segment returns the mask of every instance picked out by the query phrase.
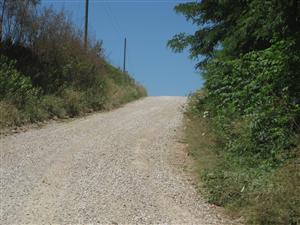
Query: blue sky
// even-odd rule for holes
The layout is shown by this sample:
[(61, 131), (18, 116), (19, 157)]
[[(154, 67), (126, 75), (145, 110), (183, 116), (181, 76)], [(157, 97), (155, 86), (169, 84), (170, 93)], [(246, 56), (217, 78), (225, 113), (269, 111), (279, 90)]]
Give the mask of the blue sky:
[[(181, 32), (193, 33), (196, 28), (186, 21), (184, 17), (175, 13), (173, 9), (175, 5), (183, 1), (167, 1), (163, 0), (157, 1), (139, 0), (112, 0), (108, 1), (98, 0), (90, 0), (89, 15), (89, 29), (90, 37), (94, 39), (103, 40), (103, 45), (105, 50), (105, 54), (109, 62), (118, 67), (122, 67), (123, 59), (123, 47), (124, 37), (126, 37), (128, 46), (127, 69), (130, 74), (139, 82), (147, 88), (148, 94), (153, 96), (166, 95), (182, 96), (186, 95), (202, 86), (202, 81), (199, 74), (194, 68), (195, 63), (189, 59), (187, 52), (176, 54), (166, 47), (167, 41), (175, 34)], [(84, 20), (85, 0), (42, 0), (42, 5), (45, 6), (53, 5), (54, 8), (59, 9), (63, 8), (69, 12), (73, 20), (78, 26), (83, 28)]]

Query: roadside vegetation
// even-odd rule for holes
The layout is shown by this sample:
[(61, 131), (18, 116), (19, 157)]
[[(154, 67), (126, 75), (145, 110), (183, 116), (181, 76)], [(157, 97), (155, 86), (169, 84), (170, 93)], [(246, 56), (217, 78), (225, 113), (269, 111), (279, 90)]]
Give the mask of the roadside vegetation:
[(102, 42), (89, 40), (87, 49), (84, 48), (81, 31), (73, 24), (64, 11), (57, 12), (51, 8), (41, 8), (38, 0), (1, 0), (0, 5), (0, 39), (0, 128), (15, 126), (38, 121), (42, 121), (52, 118), (65, 118), (78, 116), (93, 111), (112, 109), (125, 103), (147, 95), (146, 90), (127, 74), (109, 64), (103, 54)]
[(199, 2), (179, 4), (176, 8), (177, 12), (185, 15), (187, 19), (200, 28), (192, 35), (178, 34), (167, 44), (176, 51), (179, 52), (188, 47), (192, 57), (200, 60), (196, 67), (201, 70), (205, 83), (203, 89), (190, 97), (188, 109), (186, 113), (186, 136), (189, 146), (190, 154), (195, 157), (200, 189), (207, 194), (208, 201), (217, 205), (224, 206), (230, 211), (243, 216), (248, 224), (272, 225), (279, 224), (293, 225), (300, 224), (300, 133), (300, 4), (298, 0), (284, 1), (267, 0), (263, 1), (256, 0), (246, 1), (221, 1), (206, 0)]

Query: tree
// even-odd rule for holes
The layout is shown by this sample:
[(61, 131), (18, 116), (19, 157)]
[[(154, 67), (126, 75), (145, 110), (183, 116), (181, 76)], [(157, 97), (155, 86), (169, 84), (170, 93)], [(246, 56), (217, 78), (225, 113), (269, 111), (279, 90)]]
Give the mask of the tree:
[(20, 42), (26, 43), (30, 42), (29, 38), (35, 24), (36, 17), (36, 6), (39, 4), (40, 0), (25, 0), (21, 1), (17, 0), (0, 0), (0, 27), (1, 25), (0, 32), (0, 41), (8, 41), (12, 43), (22, 43)]
[(237, 57), (241, 54), (244, 54), (254, 50), (261, 50), (270, 47), (274, 41), (291, 38), (296, 41), (296, 46), (299, 50), (300, 34), (300, 0), (221, 0), (203, 0), (200, 2), (195, 2), (179, 4), (175, 8), (176, 12), (184, 15), (186, 19), (199, 27), (199, 28), (193, 35), (181, 33), (176, 35), (168, 42), (168, 46), (176, 52), (180, 52), (185, 48), (189, 47), (191, 57), (197, 58), (199, 55), (204, 56), (204, 60), (199, 65), (204, 65), (208, 59), (212, 58), (221, 50), (227, 57)]
[[(196, 58), (200, 56), (205, 57), (197, 65), (202, 71), (205, 83), (206, 100), (212, 115), (217, 119), (222, 118), (219, 122), (221, 131), (224, 127), (229, 127), (228, 132), (230, 142), (227, 147), (230, 151), (254, 153), (260, 152), (262, 157), (275, 157), (278, 152), (289, 147), (292, 142), (291, 137), (294, 133), (299, 131), (300, 116), (300, 75), (300, 0), (203, 0), (201, 1), (180, 4), (175, 7), (176, 12), (184, 15), (187, 20), (198, 26), (198, 30), (193, 34), (178, 33), (168, 44), (175, 52), (180, 52), (185, 48), (189, 48), (191, 57)], [(231, 132), (235, 129), (233, 121), (243, 122), (243, 132), (240, 136)], [(252, 144), (248, 149), (244, 147), (247, 142)], [(273, 117), (277, 117), (273, 122), (269, 119)], [(232, 144), (235, 140), (238, 144)], [(240, 150), (232, 150), (236, 147)]]

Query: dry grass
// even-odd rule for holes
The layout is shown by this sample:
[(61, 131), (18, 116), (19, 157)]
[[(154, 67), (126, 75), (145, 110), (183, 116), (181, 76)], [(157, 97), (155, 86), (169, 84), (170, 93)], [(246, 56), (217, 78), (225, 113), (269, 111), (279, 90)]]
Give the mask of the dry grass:
[(4, 101), (0, 101), (0, 128), (3, 128), (12, 126), (19, 125), (21, 120), (19, 111), (14, 105)]
[(187, 115), (185, 119), (186, 132), (185, 135), (188, 145), (189, 154), (193, 156), (197, 162), (197, 170), (202, 171), (211, 168), (215, 166), (217, 154), (214, 152), (215, 144), (215, 137), (210, 129), (208, 121), (200, 116), (191, 115), (185, 114)]

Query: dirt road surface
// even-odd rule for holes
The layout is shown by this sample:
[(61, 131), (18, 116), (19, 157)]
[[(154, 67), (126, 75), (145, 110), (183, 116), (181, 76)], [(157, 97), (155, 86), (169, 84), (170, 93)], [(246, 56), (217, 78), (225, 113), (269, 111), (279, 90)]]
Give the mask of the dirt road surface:
[(114, 111), (94, 114), (86, 117), (67, 122), (50, 124), (40, 129), (31, 129), (27, 132), (11, 135), (0, 139), (1, 160), (0, 171), (1, 184), (0, 188), (1, 198), (0, 224), (131, 224), (191, 224), (208, 225), (212, 224), (223, 225), (233, 224), (232, 222), (216, 209), (202, 200), (183, 170), (185, 153), (184, 145), (179, 142), (178, 131), (182, 123), (182, 107), (187, 99), (183, 97), (149, 97), (135, 102)]

